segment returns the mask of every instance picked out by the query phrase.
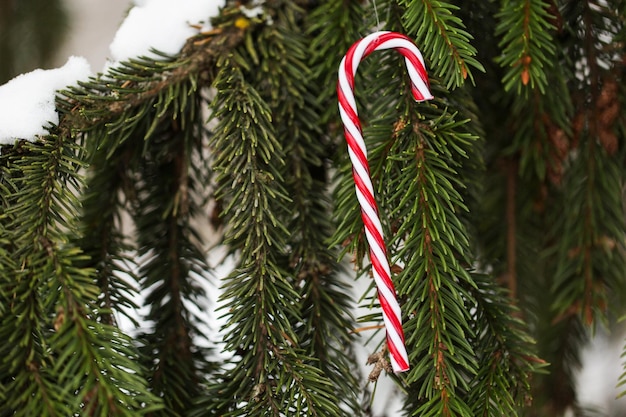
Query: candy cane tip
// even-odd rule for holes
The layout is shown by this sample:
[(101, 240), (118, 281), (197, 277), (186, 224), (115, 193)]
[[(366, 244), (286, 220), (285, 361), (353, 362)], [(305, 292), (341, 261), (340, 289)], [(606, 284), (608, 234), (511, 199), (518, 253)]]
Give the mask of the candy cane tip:
[(392, 357), (391, 366), (392, 364), (392, 369), (394, 373), (402, 373), (408, 371), (410, 368), (409, 364), (404, 361), (404, 358), (401, 362), (403, 363), (400, 363), (394, 359)]
[(427, 94), (423, 94), (420, 90), (417, 89), (413, 89), (412, 92), (413, 92), (413, 96), (416, 102), (422, 102), (434, 99), (434, 97), (430, 92), (429, 90)]
[(394, 369), (394, 372), (397, 373), (401, 373), (406, 372), (411, 368), (407, 366), (405, 367), (399, 367), (396, 369)]
[(418, 98), (415, 98), (415, 101), (418, 102), (422, 102), (432, 100), (434, 99), (434, 96), (431, 95), (429, 96), (424, 97), (422, 96)]

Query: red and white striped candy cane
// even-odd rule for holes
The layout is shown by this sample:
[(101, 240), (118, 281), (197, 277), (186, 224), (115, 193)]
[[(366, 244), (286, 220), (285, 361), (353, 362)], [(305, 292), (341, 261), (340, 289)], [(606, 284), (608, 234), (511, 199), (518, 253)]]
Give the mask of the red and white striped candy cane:
[(387, 341), (393, 372), (402, 372), (409, 369), (409, 362), (404, 340), (400, 309), (391, 277), (382, 227), (379, 217), (369, 170), (366, 147), (363, 139), (361, 126), (358, 116), (354, 94), (354, 78), (359, 62), (375, 50), (395, 49), (405, 57), (407, 68), (412, 84), (412, 92), (416, 101), (432, 100), (423, 57), (413, 42), (406, 36), (395, 32), (379, 31), (365, 37), (352, 45), (341, 62), (338, 74), (339, 79), (337, 88), (340, 115), (343, 122), (345, 135), (352, 164), (357, 198), (359, 202), (367, 240), (370, 247), (370, 258), (373, 269), (373, 275), (377, 288), (387, 335)]

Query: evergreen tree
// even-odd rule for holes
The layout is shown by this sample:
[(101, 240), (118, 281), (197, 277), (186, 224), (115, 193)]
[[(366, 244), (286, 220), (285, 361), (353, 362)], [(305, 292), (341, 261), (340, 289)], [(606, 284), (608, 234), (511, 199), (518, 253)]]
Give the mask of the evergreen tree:
[[(392, 378), (403, 399), (403, 416), (584, 416), (587, 412), (578, 402), (573, 372), (580, 366), (580, 351), (591, 331), (621, 315), (626, 296), (623, 197), (626, 117), (621, 108), (626, 99), (626, 1), (514, 0), (464, 2), (420, 0), (289, 0), (227, 1), (211, 20), (212, 28), (189, 39), (178, 55), (137, 56), (58, 94), (56, 105), (60, 118), (43, 136), (2, 146), (0, 157), (0, 416), (373, 416), (367, 402), (379, 378)], [(339, 61), (351, 44), (378, 27), (403, 33), (415, 40), (425, 57), (435, 100), (416, 104), (400, 54), (379, 51), (363, 62), (355, 83), (357, 99), (404, 325), (411, 369), (401, 374), (390, 373), (385, 345), (367, 344), (371, 374), (363, 376), (354, 351), (360, 339), (381, 339), (382, 319), (374, 285), (355, 295), (348, 266), (366, 281), (371, 267), (337, 108), (335, 88)], [(142, 333), (125, 334), (119, 319), (137, 319), (139, 306), (146, 312)], [(203, 331), (207, 313), (223, 316), (222, 340)], [(205, 248), (214, 243), (235, 266), (226, 275)], [(221, 288), (219, 306), (206, 303), (208, 281)], [(372, 309), (364, 318), (351, 316), (356, 304)]]

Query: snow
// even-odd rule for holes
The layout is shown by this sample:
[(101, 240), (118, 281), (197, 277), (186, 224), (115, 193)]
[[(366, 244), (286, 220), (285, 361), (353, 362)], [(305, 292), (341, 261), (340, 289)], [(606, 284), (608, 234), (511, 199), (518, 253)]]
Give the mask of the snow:
[(243, 15), (249, 19), (254, 19), (259, 17), (263, 17), (266, 25), (273, 25), (273, 21), (272, 17), (268, 14), (264, 16), (264, 8), (265, 0), (253, 0), (248, 4), (239, 6), (239, 9)]
[(28, 73), (20, 75), (0, 87), (0, 114), (2, 118), (0, 122), (0, 144), (12, 144), (17, 139), (35, 140), (38, 135), (46, 135), (48, 131), (43, 127), (51, 124), (58, 124), (59, 120), (55, 107), (55, 100), (56, 92), (76, 83), (77, 80), (86, 80), (91, 74), (90, 65), (83, 57), (71, 56), (63, 67), (49, 70), (38, 69)]
[(206, 29), (210, 28), (208, 18), (217, 15), (219, 11), (219, 7), (224, 5), (224, 0), (180, 0), (176, 1), (168, 0), (135, 0), (136, 6), (132, 8), (124, 21), (119, 28), (110, 47), (111, 56), (114, 61), (122, 61), (141, 56), (155, 56), (149, 50), (154, 49), (167, 54), (176, 55), (184, 45), (187, 39), (195, 35), (200, 31), (199, 27)]
[(258, 5), (251, 8), (249, 8), (243, 5), (242, 4), (239, 8), (243, 15), (244, 14), (247, 18), (251, 19), (254, 18), (263, 14), (263, 10), (262, 6)]

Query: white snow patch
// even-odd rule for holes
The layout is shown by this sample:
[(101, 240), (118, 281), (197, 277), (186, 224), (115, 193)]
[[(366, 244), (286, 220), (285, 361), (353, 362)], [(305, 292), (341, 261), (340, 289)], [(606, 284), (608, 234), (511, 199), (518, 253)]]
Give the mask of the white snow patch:
[(76, 83), (77, 80), (86, 80), (91, 74), (90, 66), (85, 58), (72, 56), (63, 67), (49, 70), (38, 69), (16, 77), (0, 87), (0, 144), (11, 144), (17, 139), (35, 140), (36, 136), (48, 134), (44, 126), (50, 124), (58, 124), (59, 120), (55, 105), (56, 92)]
[(269, 14), (265, 14), (264, 8), (265, 0), (253, 0), (252, 2), (246, 5), (240, 5), (239, 9), (243, 15), (249, 19), (254, 19), (259, 17), (263, 17), (266, 25), (273, 25), (273, 19)]
[(624, 388), (616, 386), (623, 371), (621, 354), (623, 349), (623, 342), (626, 329), (623, 324), (615, 324), (613, 330), (600, 329), (592, 337), (589, 344), (583, 348), (581, 353), (582, 367), (575, 377), (579, 404), (586, 408), (597, 410), (599, 415), (614, 416), (624, 416), (626, 408), (626, 397), (619, 397)]
[(126, 18), (119, 28), (109, 48), (114, 61), (122, 61), (141, 56), (152, 56), (150, 49), (155, 49), (161, 52), (173, 55), (179, 52), (184, 45), (186, 40), (199, 32), (198, 26), (209, 29), (209, 18), (218, 14), (220, 6), (224, 5), (224, 0), (135, 0), (136, 6), (131, 9)]
[(250, 19), (254, 18), (263, 14), (263, 9), (261, 6), (257, 6), (250, 8), (244, 7), (246, 6), (241, 5), (239, 8), (242, 13), (248, 18)]

